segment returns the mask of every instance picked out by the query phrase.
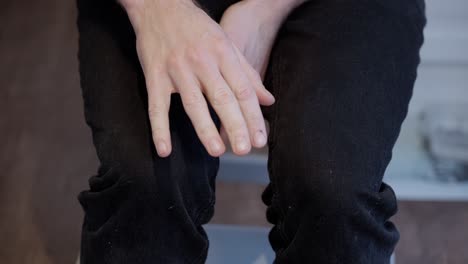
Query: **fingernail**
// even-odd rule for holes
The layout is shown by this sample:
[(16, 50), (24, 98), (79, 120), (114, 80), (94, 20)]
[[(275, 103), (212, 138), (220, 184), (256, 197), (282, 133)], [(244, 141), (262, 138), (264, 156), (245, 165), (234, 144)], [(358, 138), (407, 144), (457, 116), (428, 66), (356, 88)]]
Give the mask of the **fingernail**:
[(266, 138), (263, 132), (261, 131), (263, 130), (259, 130), (255, 133), (255, 137), (254, 137), (256, 145), (259, 146), (263, 146), (266, 142)]
[(270, 98), (273, 102), (274, 103), (275, 102), (275, 98), (272, 93), (267, 90), (265, 91), (267, 91)]
[(222, 150), (221, 144), (218, 142), (219, 141), (215, 139), (211, 141), (210, 144), (211, 151), (215, 154), (219, 154)]
[(157, 150), (160, 156), (161, 155), (165, 155), (167, 153), (168, 149), (166, 143), (163, 141), (158, 141), (157, 144)]
[(242, 136), (238, 137), (237, 136), (235, 143), (236, 141), (237, 150), (241, 152), (247, 151), (249, 147), (246, 138)]
[(274, 96), (272, 94), (271, 96), (273, 104), (276, 100)]

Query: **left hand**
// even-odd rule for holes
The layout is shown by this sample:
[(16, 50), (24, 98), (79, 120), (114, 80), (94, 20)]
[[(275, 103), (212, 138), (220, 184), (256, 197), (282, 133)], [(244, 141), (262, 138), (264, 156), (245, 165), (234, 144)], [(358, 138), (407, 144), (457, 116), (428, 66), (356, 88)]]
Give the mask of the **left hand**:
[(282, 22), (284, 14), (274, 12), (275, 9), (265, 6), (266, 2), (261, 0), (243, 0), (229, 7), (223, 14), (220, 24), (224, 31), (237, 47), (238, 49), (260, 76), (263, 81), (271, 50), (278, 30)]
[[(256, 76), (250, 76), (250, 78), (259, 78), (263, 81), (267, 67), (272, 47), (279, 29), (287, 15), (298, 5), (305, 0), (267, 0), (243, 0), (229, 7), (224, 13), (220, 21), (220, 25), (226, 34), (236, 46), (238, 50), (256, 72)], [(223, 125), (221, 128), (221, 136), (226, 140), (226, 135)]]

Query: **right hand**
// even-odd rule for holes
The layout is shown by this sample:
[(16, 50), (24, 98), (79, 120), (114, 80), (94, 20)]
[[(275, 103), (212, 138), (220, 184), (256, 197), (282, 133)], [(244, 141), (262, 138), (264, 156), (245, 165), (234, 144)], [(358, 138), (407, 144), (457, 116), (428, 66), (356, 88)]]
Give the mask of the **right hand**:
[(219, 156), (225, 152), (225, 146), (209, 113), (208, 106), (203, 95), (204, 94), (218, 115), (227, 134), (234, 153), (238, 155), (248, 154), (252, 146), (262, 148), (267, 140), (265, 125), (260, 105), (270, 105), (274, 103), (274, 98), (265, 88), (258, 73), (254, 70), (218, 24), (190, 0), (169, 0), (165, 1), (151, 0), (121, 0), (122, 4), (126, 10), (136, 34), (138, 56), (145, 76), (148, 95), (148, 107), (153, 139), (159, 156), (166, 157), (171, 153), (171, 142), (168, 115), (171, 94), (176, 92), (180, 93), (184, 108), (192, 123), (198, 136), (210, 155)]

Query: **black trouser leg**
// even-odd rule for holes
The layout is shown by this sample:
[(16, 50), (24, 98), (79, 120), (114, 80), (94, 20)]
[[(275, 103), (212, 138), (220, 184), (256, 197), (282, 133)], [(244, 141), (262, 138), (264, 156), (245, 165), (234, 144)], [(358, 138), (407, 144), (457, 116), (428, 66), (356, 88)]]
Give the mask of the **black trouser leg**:
[(381, 181), (391, 157), (392, 149), (406, 115), (419, 61), (419, 50), (423, 40), (422, 32), (425, 22), (423, 3), (415, 1), (349, 1), (317, 0), (308, 2), (299, 8), (290, 16), (280, 32), (273, 51), (265, 83), (271, 89), (277, 100), (272, 108), (264, 109), (271, 128), (269, 138), (269, 170), (271, 182), (263, 194), (263, 200), (268, 205), (267, 218), (274, 225), (269, 238), (277, 257), (275, 263), (358, 264), (387, 264), (399, 237), (398, 231), (388, 219), (396, 213), (397, 205), (394, 193), (390, 187)]
[[(85, 211), (85, 217), (82, 232), (81, 262), (85, 264), (153, 264), (204, 263), (207, 254), (208, 240), (201, 225), (208, 222), (213, 213), (215, 181), (219, 160), (208, 155), (198, 138), (183, 108), (178, 94), (173, 94), (170, 111), (170, 123), (173, 151), (169, 158), (158, 158), (154, 148), (147, 111), (147, 97), (144, 80), (135, 51), (135, 37), (125, 12), (113, 1), (94, 1), (78, 0), (79, 11), (78, 24), (80, 37), (79, 46), (80, 75), (87, 123), (92, 130), (94, 143), (101, 165), (97, 174), (89, 180), (90, 189), (81, 193), (78, 198)], [(219, 15), (222, 6), (211, 6), (213, 13)], [(219, 120), (213, 115), (215, 122), (219, 126)]]

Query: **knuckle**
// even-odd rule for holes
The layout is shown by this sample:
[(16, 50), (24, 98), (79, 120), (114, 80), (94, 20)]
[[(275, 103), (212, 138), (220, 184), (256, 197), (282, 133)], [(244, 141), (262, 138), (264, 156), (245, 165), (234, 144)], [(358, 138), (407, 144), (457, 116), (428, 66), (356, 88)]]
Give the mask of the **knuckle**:
[(245, 123), (240, 121), (231, 121), (233, 122), (229, 122), (225, 127), (225, 128), (228, 133), (229, 134), (233, 136), (245, 136), (245, 131), (244, 126), (245, 128)]
[[(150, 89), (156, 89), (159, 85), (162, 76), (165, 74), (163, 66), (158, 64), (156, 64), (151, 67), (147, 69), (144, 69), (145, 83), (147, 88)], [(163, 87), (166, 88), (168, 87)]]
[(193, 88), (189, 89), (191, 90), (185, 92), (185, 97), (183, 101), (183, 103), (187, 109), (190, 109), (199, 108), (203, 105), (203, 101), (204, 99), (202, 95)]
[(205, 138), (209, 138), (212, 134), (213, 136), (213, 131), (211, 127), (206, 125), (199, 127), (199, 133), (200, 137)]
[(245, 83), (241, 85), (240, 85), (238, 89), (236, 91), (235, 89), (236, 96), (239, 100), (243, 100), (250, 99), (254, 94), (254, 92), (252, 88), (249, 84)]
[(153, 137), (156, 138), (161, 138), (162, 133), (163, 135), (164, 128), (160, 126), (152, 126), (152, 129), (151, 129)]
[(229, 45), (226, 40), (226, 39), (219, 37), (218, 37), (214, 39), (213, 44), (213, 48), (215, 52), (219, 55), (223, 55), (227, 53), (229, 50)]
[(225, 105), (230, 104), (234, 101), (234, 98), (232, 94), (229, 89), (223, 88), (217, 88), (213, 94), (213, 104), (217, 106), (221, 106)]
[(163, 74), (164, 74), (164, 68), (162, 64), (160, 63), (155, 63), (152, 65), (151, 66), (149, 71), (150, 73), (151, 74), (155, 76), (159, 76)]
[(164, 126), (156, 124), (151, 124), (151, 132), (153, 139), (157, 140), (160, 139), (164, 139), (166, 134), (167, 130)]
[(204, 53), (202, 49), (198, 47), (193, 47), (188, 48), (186, 53), (187, 59), (191, 62), (195, 64), (199, 64), (204, 63), (205, 59), (204, 57)]
[(254, 83), (258, 83), (256, 84), (261, 87), (262, 85), (263, 87), (262, 77), (261, 79), (260, 73), (255, 70), (251, 68), (250, 67), (249, 72), (251, 72), (251, 78), (253, 79)]
[(148, 113), (150, 117), (155, 117), (163, 115), (165, 111), (164, 112), (164, 107), (161, 106), (156, 104), (150, 104), (148, 107)]
[(250, 122), (255, 126), (263, 130), (264, 125), (265, 127), (265, 122), (263, 116), (264, 115), (260, 115), (256, 113), (254, 114), (252, 114), (248, 117)]
[(167, 59), (167, 63), (169, 68), (172, 69), (176, 69), (176, 70), (181, 68), (182, 62), (182, 61), (179, 55), (175, 54), (171, 54)]

